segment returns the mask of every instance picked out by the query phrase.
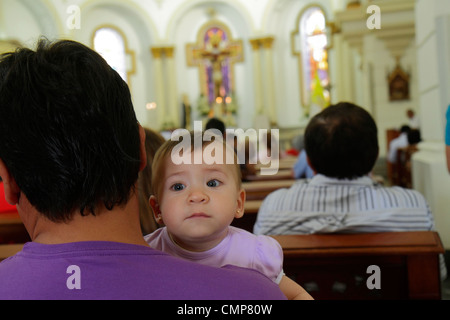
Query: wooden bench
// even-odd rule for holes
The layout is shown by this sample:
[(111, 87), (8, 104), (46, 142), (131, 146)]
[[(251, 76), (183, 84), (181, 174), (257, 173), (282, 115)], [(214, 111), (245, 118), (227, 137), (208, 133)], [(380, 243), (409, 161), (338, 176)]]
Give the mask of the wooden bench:
[(253, 175), (248, 175), (246, 176), (246, 180), (250, 182), (256, 181), (260, 181), (281, 180), (293, 180), (292, 171), (291, 169), (280, 169), (276, 174), (270, 175), (262, 175), (260, 171), (257, 171), (257, 174)]
[(5, 259), (16, 254), (18, 252), (22, 250), (24, 244), (4, 244), (0, 245), (0, 262)]
[(275, 161), (277, 160), (272, 160), (274, 161), (270, 164), (263, 164), (259, 162), (254, 166), (258, 169), (259, 169), (263, 167), (269, 167), (270, 165), (274, 166), (276, 165), (280, 170), (285, 169), (292, 169), (296, 162), (297, 162), (298, 158), (294, 156), (287, 156), (287, 157), (279, 159), (277, 164)]
[[(304, 287), (316, 299), (441, 299), (439, 256), (444, 250), (438, 233), (429, 231), (421, 232), (397, 232), (350, 234), (331, 234), (289, 235), (273, 236), (282, 246), (284, 254), (284, 270), (286, 274)], [(369, 289), (367, 282), (375, 271), (368, 270), (369, 266), (379, 266), (380, 289), (373, 288)]]
[(8, 213), (0, 213), (0, 244), (24, 243), (30, 241), (30, 238), (17, 212), (12, 212)]
[(417, 145), (410, 145), (404, 148), (399, 148), (397, 151), (397, 162), (395, 165), (396, 175), (396, 181), (395, 185), (397, 185), (406, 188), (412, 188), (411, 158), (414, 153), (418, 151)]

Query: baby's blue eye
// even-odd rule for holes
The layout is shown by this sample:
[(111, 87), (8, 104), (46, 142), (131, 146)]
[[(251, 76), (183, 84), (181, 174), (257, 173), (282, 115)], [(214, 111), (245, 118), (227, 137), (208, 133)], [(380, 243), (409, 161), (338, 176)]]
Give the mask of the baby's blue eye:
[(214, 179), (212, 180), (211, 180), (207, 182), (207, 186), (212, 187), (217, 187), (221, 184), (220, 183), (218, 180)]
[(176, 184), (172, 185), (170, 189), (174, 191), (179, 191), (183, 190), (185, 186), (183, 184), (179, 183), (174, 183)]

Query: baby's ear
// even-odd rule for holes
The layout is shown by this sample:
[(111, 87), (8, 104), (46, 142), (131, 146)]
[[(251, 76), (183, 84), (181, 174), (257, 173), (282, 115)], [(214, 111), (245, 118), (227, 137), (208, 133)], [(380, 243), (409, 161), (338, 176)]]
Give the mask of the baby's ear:
[(245, 190), (243, 189), (242, 188), (239, 192), (237, 202), (237, 210), (235, 216), (235, 218), (241, 218), (244, 214), (244, 207), (246, 196)]
[(151, 195), (149, 199), (149, 204), (152, 209), (153, 213), (155, 219), (158, 224), (162, 225), (164, 224), (163, 221), (162, 216), (157, 198), (153, 195)]

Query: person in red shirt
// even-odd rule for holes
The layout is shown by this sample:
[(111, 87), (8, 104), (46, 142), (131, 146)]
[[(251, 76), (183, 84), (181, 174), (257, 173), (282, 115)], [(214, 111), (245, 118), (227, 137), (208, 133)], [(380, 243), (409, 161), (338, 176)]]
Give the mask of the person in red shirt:
[(0, 177), (0, 213), (13, 212), (17, 211), (15, 205), (11, 205), (6, 201), (4, 193), (4, 187), (2, 181)]

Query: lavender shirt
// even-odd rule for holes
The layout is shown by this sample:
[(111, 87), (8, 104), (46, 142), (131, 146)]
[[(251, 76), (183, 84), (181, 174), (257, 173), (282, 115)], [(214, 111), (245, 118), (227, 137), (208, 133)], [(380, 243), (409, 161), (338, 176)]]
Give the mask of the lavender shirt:
[(231, 266), (219, 269), (198, 264), (183, 260), (145, 246), (111, 242), (81, 242), (52, 245), (47, 245), (31, 242), (25, 245), (22, 251), (0, 263), (0, 300), (9, 299), (163, 299), (182, 300), (209, 299), (218, 300), (229, 299), (260, 300), (285, 299), (278, 286), (258, 272)]
[(230, 226), (226, 237), (215, 247), (209, 250), (201, 252), (194, 252), (185, 250), (177, 245), (171, 240), (166, 227), (157, 230), (151, 234), (144, 237), (147, 242), (152, 248), (157, 249), (178, 257), (205, 265), (219, 267), (231, 265), (258, 270), (274, 281), (279, 284), (284, 273), (282, 269), (283, 261), (283, 254), (282, 249), (278, 242), (269, 236), (257, 236), (242, 229)]

